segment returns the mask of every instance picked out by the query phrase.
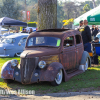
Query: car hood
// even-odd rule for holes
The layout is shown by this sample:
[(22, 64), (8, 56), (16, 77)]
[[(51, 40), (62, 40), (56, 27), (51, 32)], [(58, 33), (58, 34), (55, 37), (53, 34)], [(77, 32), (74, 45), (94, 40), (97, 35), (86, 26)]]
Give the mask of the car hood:
[(26, 58), (38, 57), (50, 55), (54, 55), (59, 53), (60, 51), (60, 49), (56, 48), (33, 48), (35, 49), (27, 50), (26, 50), (22, 52), (20, 57), (23, 58), (28, 57)]

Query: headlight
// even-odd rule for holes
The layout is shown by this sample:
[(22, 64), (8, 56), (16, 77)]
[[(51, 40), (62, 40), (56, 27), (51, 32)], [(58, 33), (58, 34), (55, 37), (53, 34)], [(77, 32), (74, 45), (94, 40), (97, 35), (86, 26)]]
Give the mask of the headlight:
[(40, 61), (38, 65), (40, 68), (44, 68), (46, 66), (46, 62), (44, 61)]
[(14, 60), (11, 60), (11, 66), (15, 67), (16, 66), (18, 65), (18, 61), (16, 59), (12, 59)]

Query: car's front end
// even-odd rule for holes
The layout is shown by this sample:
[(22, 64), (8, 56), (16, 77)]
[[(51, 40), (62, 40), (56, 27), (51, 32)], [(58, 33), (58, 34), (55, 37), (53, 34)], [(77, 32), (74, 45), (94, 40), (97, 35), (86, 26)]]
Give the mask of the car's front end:
[[(50, 82), (54, 80), (55, 77), (48, 77), (51, 76), (56, 76), (57, 73), (59, 69), (59, 68), (60, 67), (56, 68), (57, 64), (56, 66), (57, 61), (59, 64), (59, 50), (55, 49), (51, 50), (51, 52), (48, 48), (47, 50), (45, 49), (40, 48), (41, 49), (43, 50), (43, 51), (37, 51), (39, 52), (37, 53), (38, 52), (34, 50), (34, 52), (33, 54), (31, 50), (27, 50), (22, 53), (21, 56), (20, 60), (20, 64), (19, 65), (17, 60), (13, 60), (6, 62), (7, 63), (3, 65), (1, 73), (1, 77), (4, 79), (11, 79), (22, 83), (23, 84), (29, 84), (42, 81), (50, 81)], [(52, 55), (47, 55), (50, 54), (50, 51)], [(45, 52), (46, 53), (42, 52), (45, 50)], [(44, 54), (46, 55), (44, 57), (43, 54)], [(39, 49), (38, 47), (38, 50), (39, 50)], [(40, 52), (42, 53), (39, 53)], [(52, 67), (53, 66), (55, 67)]]
[[(60, 46), (61, 42), (60, 38), (52, 37), (52, 41), (52, 42), (49, 41), (45, 43), (47, 44), (43, 43), (46, 41), (43, 41), (43, 36), (41, 41), (38, 40), (40, 40), (40, 36), (39, 39), (37, 36), (37, 38), (32, 37), (27, 40), (27, 41), (25, 50), (23, 51), (20, 57), (21, 57), (20, 60), (20, 64), (16, 64), (17, 61), (16, 60), (8, 62), (8, 64), (4, 65), (2, 71), (1, 77), (4, 79), (8, 79), (10, 77), (5, 77), (6, 73), (8, 75), (9, 73), (9, 75), (13, 73), (12, 79), (16, 81), (20, 82), (24, 84), (29, 84), (42, 81), (50, 81), (50, 82), (54, 81), (55, 78), (58, 72), (61, 68), (61, 65), (59, 64), (60, 58)], [(46, 37), (45, 36), (45, 40), (47, 40), (51, 39), (51, 36), (50, 38)], [(33, 44), (32, 46), (32, 42), (35, 40), (36, 40)], [(9, 70), (10, 68), (11, 72), (10, 74)], [(53, 41), (54, 38), (55, 41)], [(48, 43), (50, 42), (50, 44)], [(50, 76), (52, 77), (49, 77)]]

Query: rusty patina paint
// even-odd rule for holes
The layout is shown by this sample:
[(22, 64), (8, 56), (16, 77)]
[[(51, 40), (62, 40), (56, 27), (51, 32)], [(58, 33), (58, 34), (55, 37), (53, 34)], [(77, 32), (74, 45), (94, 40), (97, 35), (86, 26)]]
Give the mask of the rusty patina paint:
[(63, 69), (63, 67), (60, 63), (54, 62), (50, 64), (45, 70), (41, 70), (40, 77), (40, 81), (53, 81), (55, 78), (57, 74), (60, 70), (61, 69)]
[(40, 60), (45, 61), (47, 65), (48, 65), (54, 62), (59, 62), (59, 55), (52, 55), (48, 56), (44, 56), (40, 58)]
[(11, 65), (10, 61), (9, 61), (5, 63), (2, 68), (1, 73), (1, 78), (6, 79), (14, 79), (13, 75), (14, 73), (14, 69)]
[[(25, 82), (28, 83), (32, 83), (40, 81), (53, 81), (55, 78), (60, 69), (63, 69), (64, 77), (64, 81), (66, 81), (74, 75), (82, 72), (78, 71), (76, 73), (72, 73), (74, 74), (68, 76), (66, 72), (66, 70), (69, 71), (67, 70), (78, 68), (75, 66), (77, 62), (79, 66), (79, 63), (81, 59), (83, 51), (83, 44), (81, 39), (81, 43), (79, 45), (78, 44), (76, 49), (76, 42), (75, 35), (80, 35), (80, 32), (79, 32), (75, 30), (64, 30), (66, 31), (61, 32), (63, 31), (53, 32), (41, 31), (35, 32), (30, 34), (27, 40), (32, 37), (46, 36), (57, 37), (61, 39), (61, 46), (59, 48), (55, 48), (49, 49), (51, 48), (37, 47), (27, 47), (27, 44), (28, 40), (26, 43), (25, 51), (21, 54), (21, 58), (27, 58), (27, 59), (35, 57), (39, 57), (39, 61), (43, 60), (43, 62), (44, 60), (47, 64), (46, 68), (42, 69), (39, 68), (37, 64), (37, 67), (34, 67), (36, 65), (33, 65), (33, 68), (35, 68), (33, 72), (29, 74), (31, 74), (31, 79), (29, 78), (30, 81)], [(68, 48), (64, 48), (63, 45), (65, 37), (66, 38), (70, 36), (73, 36), (74, 38), (74, 45), (72, 47)], [(36, 73), (38, 73), (38, 76), (36, 77), (33, 75)], [(26, 66), (22, 66), (23, 69)], [(32, 70), (32, 67), (30, 64), (31, 68)], [(30, 63), (32, 62), (27, 62)], [(24, 65), (23, 63), (22, 65)]]
[[(63, 71), (64, 81), (67, 81), (72, 77), (78, 74), (84, 72), (79, 70), (70, 74), (68, 74), (69, 70), (78, 69), (82, 56), (84, 49), (83, 51), (83, 47), (82, 38), (80, 44), (76, 44), (76, 42), (75, 35), (79, 35), (81, 36), (80, 32), (79, 32), (75, 30), (69, 30), (63, 29), (65, 30), (57, 29), (51, 29), (49, 30), (38, 31), (30, 34), (26, 42), (25, 50), (24, 51), (21, 55), (20, 57), (21, 57), (20, 69), (21, 81), (24, 84), (29, 84), (41, 81), (54, 81), (54, 78), (55, 80), (57, 74), (60, 70), (61, 68)], [(61, 43), (60, 47), (56, 48), (42, 47), (35, 47), (33, 46), (29, 47), (27, 46), (28, 40), (29, 38), (34, 37), (45, 37), (43, 36), (56, 37), (57, 37), (61, 39)], [(14, 69), (11, 69), (11, 67), (10, 63), (5, 66), (10, 66), (6, 69), (8, 70), (5, 70), (6, 68), (4, 70), (2, 74), (3, 78), (9, 79), (13, 79), (13, 75)], [(73, 36), (74, 38), (74, 45), (69, 47), (64, 48), (63, 44), (65, 39), (70, 36)], [(38, 65), (39, 61), (41, 61), (41, 60), (46, 62), (47, 64), (45, 68), (41, 69)], [(9, 76), (10, 78), (7, 78), (8, 73), (7, 75), (3, 74), (6, 73), (7, 73), (10, 71), (11, 75)]]

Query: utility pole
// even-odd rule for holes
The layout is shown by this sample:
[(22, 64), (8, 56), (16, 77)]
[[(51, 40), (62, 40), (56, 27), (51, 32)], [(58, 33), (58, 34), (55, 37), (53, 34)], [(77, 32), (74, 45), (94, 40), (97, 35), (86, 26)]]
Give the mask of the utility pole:
[(92, 0), (93, 5), (94, 9), (96, 7), (95, 0)]

